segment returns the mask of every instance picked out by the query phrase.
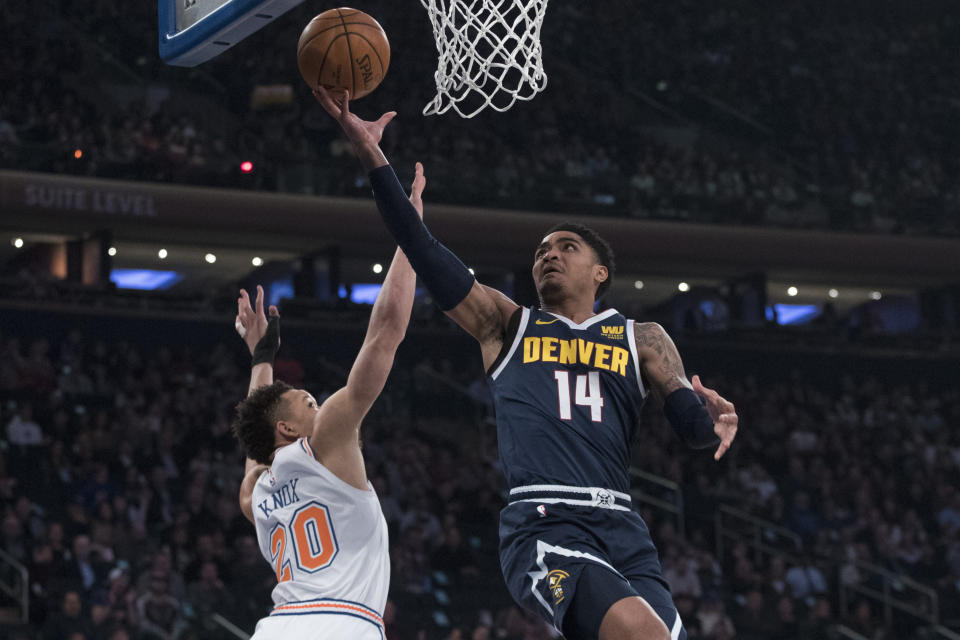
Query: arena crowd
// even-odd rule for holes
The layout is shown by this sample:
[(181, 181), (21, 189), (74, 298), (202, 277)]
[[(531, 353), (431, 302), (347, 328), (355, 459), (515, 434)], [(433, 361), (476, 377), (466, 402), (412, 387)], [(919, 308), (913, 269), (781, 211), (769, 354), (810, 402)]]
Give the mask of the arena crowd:
[[(252, 526), (240, 515), (236, 498), (243, 460), (230, 431), (231, 410), (246, 389), (245, 352), (229, 329), (189, 343), (104, 338), (84, 320), (66, 318), (65, 331), (34, 325), (0, 335), (0, 415), (3, 425), (0, 546), (30, 569), (31, 627), (9, 627), (11, 637), (89, 639), (227, 637), (211, 618), (214, 612), (249, 630), (269, 610), (273, 573), (258, 551)], [(809, 376), (800, 363), (789, 375), (770, 380), (745, 366), (713, 373), (749, 427), (723, 464), (681, 446), (656, 408), (648, 405), (633, 448), (636, 467), (679, 483), (684, 493), (685, 537), (672, 514), (637, 503), (651, 529), (690, 638), (824, 638), (840, 622), (869, 638), (896, 638), (909, 621), (899, 616), (890, 627), (872, 601), (852, 597), (841, 610), (840, 587), (870, 582), (859, 563), (872, 563), (936, 588), (943, 613), (960, 608), (960, 493), (957, 489), (960, 438), (949, 426), (960, 421), (960, 393), (924, 380)], [(390, 639), (449, 638), (548, 638), (552, 631), (514, 606), (506, 594), (496, 560), (498, 510), (505, 504), (486, 387), (476, 355), (459, 343), (434, 351), (411, 337), (385, 393), (363, 428), (364, 454), (390, 528), (392, 571), (390, 603), (384, 615)], [(323, 397), (341, 384), (350, 357), (324, 351), (336, 340), (343, 355), (361, 335), (317, 336), (301, 327), (290, 332), (291, 350), (277, 362), (278, 375)], [(723, 503), (793, 530), (803, 545), (758, 557), (747, 540), (728, 541), (721, 557), (716, 554), (714, 513)], [(161, 329), (155, 336), (177, 336), (178, 331)]]

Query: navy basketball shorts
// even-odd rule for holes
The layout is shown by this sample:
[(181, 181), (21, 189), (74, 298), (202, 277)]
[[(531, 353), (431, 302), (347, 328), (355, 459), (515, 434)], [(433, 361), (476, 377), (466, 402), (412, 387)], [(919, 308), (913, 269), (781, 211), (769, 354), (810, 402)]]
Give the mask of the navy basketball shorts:
[(629, 495), (618, 493), (615, 503), (606, 490), (568, 488), (575, 491), (593, 491), (593, 504), (598, 504), (597, 491), (602, 505), (590, 506), (590, 498), (558, 502), (539, 502), (537, 498), (547, 498), (545, 493), (511, 495), (512, 499), (523, 498), (511, 503), (500, 512), (500, 561), (507, 587), (516, 602), (541, 616), (570, 640), (598, 638), (600, 625), (607, 610), (623, 597), (638, 596), (644, 599), (666, 625), (673, 640), (686, 640), (686, 635), (661, 570), (656, 550), (646, 525), (640, 516), (629, 509)]

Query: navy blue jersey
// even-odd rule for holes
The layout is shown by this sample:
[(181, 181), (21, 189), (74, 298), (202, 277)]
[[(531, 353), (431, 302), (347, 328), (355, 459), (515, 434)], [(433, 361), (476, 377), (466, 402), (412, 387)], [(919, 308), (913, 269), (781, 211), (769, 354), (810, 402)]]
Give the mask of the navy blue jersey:
[(518, 328), (509, 349), (490, 373), (497, 417), (500, 460), (510, 488), (533, 485), (559, 485), (605, 488), (627, 493), (630, 485), (629, 476), (630, 445), (646, 392), (640, 374), (633, 323), (612, 308), (577, 324), (567, 318), (536, 309), (523, 308), (520, 312)]

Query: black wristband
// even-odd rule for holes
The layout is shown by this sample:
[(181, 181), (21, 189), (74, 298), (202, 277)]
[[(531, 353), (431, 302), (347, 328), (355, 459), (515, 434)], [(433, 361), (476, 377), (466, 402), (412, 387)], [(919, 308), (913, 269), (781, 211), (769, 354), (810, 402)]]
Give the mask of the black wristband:
[(264, 363), (268, 363), (272, 366), (275, 358), (280, 346), (279, 327), (279, 317), (275, 316), (271, 316), (268, 321), (266, 331), (263, 336), (255, 346), (252, 357), (252, 366)]
[(706, 409), (703, 399), (690, 389), (684, 387), (673, 392), (666, 397), (664, 404), (664, 413), (675, 431), (686, 444), (694, 448), (703, 448), (718, 444), (720, 440), (715, 433), (713, 421)]

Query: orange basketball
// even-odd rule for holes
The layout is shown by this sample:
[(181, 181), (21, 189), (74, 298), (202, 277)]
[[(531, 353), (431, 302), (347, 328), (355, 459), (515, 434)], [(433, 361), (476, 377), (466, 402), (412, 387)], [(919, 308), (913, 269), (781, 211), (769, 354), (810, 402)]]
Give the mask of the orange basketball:
[(378, 22), (364, 12), (350, 8), (343, 7), (326, 11), (313, 18), (304, 29), (299, 39), (297, 50), (298, 67), (304, 79), (311, 88), (321, 85), (329, 89), (349, 89), (351, 99), (363, 97), (375, 89), (385, 76), (390, 62), (390, 49), (386, 34)]

